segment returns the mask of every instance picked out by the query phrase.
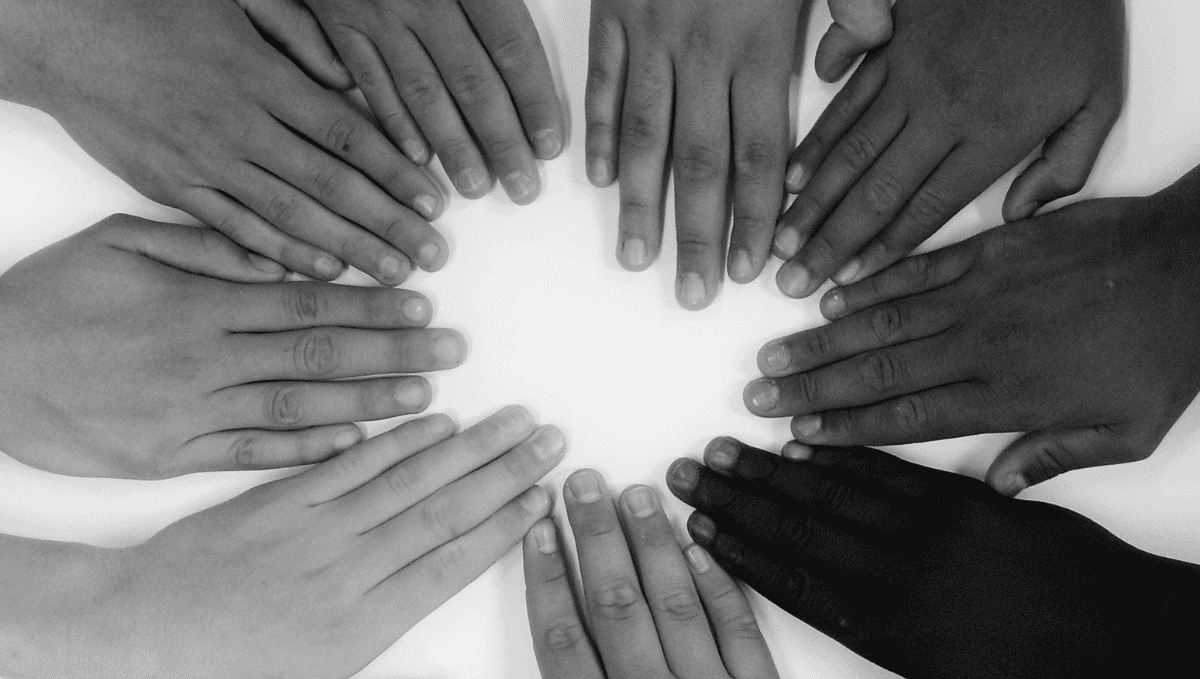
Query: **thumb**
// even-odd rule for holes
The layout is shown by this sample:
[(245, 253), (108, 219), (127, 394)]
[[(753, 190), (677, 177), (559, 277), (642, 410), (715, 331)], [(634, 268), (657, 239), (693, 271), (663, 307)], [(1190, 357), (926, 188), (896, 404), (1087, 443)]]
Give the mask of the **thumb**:
[(891, 0), (829, 0), (829, 8), (834, 22), (820, 41), (815, 58), (815, 68), (819, 77), (827, 82), (834, 82), (842, 77), (856, 58), (865, 52), (888, 41), (892, 34)]
[(1119, 114), (1119, 107), (1090, 103), (1045, 140), (1041, 157), (1033, 161), (1012, 183), (1003, 205), (1003, 218), (1008, 222), (1026, 219), (1034, 215), (1046, 203), (1078, 192), (1084, 187), (1102, 147)]
[(1030, 433), (1024, 435), (1001, 452), (993, 462), (986, 475), (986, 481), (993, 489), (1007, 496), (1015, 496), (1026, 488), (1048, 480), (1065, 472), (1082, 468), (1134, 461), (1148, 457), (1153, 448), (1144, 452), (1108, 425), (1063, 431)]
[(257, 29), (272, 41), (299, 66), (319, 83), (332, 89), (345, 90), (353, 86), (353, 80), (347, 68), (338, 57), (316, 19), (308, 9), (294, 0), (237, 0)]
[(250, 283), (275, 282), (283, 279), (288, 272), (281, 265), (245, 250), (218, 232), (208, 228), (159, 223), (130, 217), (118, 216), (96, 225), (103, 229), (104, 240), (114, 247), (138, 254), (164, 265), (183, 271), (230, 281)]

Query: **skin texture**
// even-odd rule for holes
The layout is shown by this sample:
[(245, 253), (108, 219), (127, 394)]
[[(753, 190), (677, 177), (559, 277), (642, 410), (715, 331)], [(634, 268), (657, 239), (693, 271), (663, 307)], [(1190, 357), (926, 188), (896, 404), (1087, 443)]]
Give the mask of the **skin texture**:
[(408, 422), (299, 475), (263, 485), (225, 503), (175, 523), (141, 545), (116, 551), (9, 538), (3, 539), (1, 578), (0, 668), (6, 676), (39, 678), (276, 677), (325, 679), (347, 677), (359, 671), (426, 615), (477, 577), (507, 551), (551, 508), (549, 494), (533, 484), (558, 463), (564, 452), (563, 434), (553, 427), (537, 427), (528, 412), (513, 406), (455, 436), (453, 420), (441, 415)]
[(578, 603), (552, 518), (536, 523), (524, 540), (526, 596), (535, 652), (543, 679), (631, 679), (648, 677), (778, 679), (776, 668), (745, 596), (734, 581), (696, 544), (681, 550), (655, 490), (642, 485), (625, 489), (615, 507), (599, 473), (586, 469), (574, 473), (565, 483), (563, 495), (577, 547), (584, 605)]
[[(436, 154), (457, 190), (465, 197), (477, 199), (488, 192), (497, 176), (512, 201), (524, 205), (536, 199), (541, 187), (535, 160), (555, 158), (565, 146), (565, 119), (540, 39), (524, 0), (243, 0), (251, 12), (281, 18), (311, 11), (351, 73), (390, 140), (414, 163), (424, 165)], [(319, 49), (309, 50), (308, 69), (315, 70), (328, 61)]]
[(803, 443), (827, 445), (890, 445), (992, 432), (1028, 432), (998, 456), (986, 478), (998, 490), (1009, 495), (1071, 469), (1147, 458), (1200, 389), (1200, 356), (1194, 340), (1200, 333), (1200, 277), (1194, 264), (1200, 256), (1200, 171), (1196, 170), (1153, 197), (1088, 201), (1024, 222), (999, 227), (945, 249), (909, 258), (865, 281), (830, 291), (821, 302), (830, 324), (767, 343), (757, 358), (765, 377), (746, 386), (745, 401), (752, 412), (765, 417), (793, 416), (792, 433)]
[(1029, 218), (1046, 202), (1080, 191), (1121, 108), (1124, 82), (1125, 18), (1122, 0), (898, 0), (893, 9), (894, 33), (889, 43), (870, 53), (795, 150), (789, 162), (787, 189), (797, 197), (780, 220), (774, 242), (775, 254), (788, 261), (778, 270), (777, 283), (786, 296), (810, 296), (829, 277), (843, 286), (875, 273), (909, 253), (990, 185), (1044, 142), (1039, 158), (1021, 172), (1010, 189), (1002, 211), (1007, 221)]
[[(0, 95), (49, 112), (86, 151), (148, 198), (190, 213), (247, 248), (306, 275), (323, 280), (334, 279), (348, 262), (387, 286), (401, 283), (415, 265), (432, 272), (445, 264), (449, 252), (444, 238), (428, 223), (442, 211), (441, 191), (425, 173), (391, 144), (385, 135), (340, 95), (321, 86), (263, 38), (242, 9), (231, 0), (45, 0), (37, 3), (0, 0), (5, 19), (0, 36), (6, 71), (0, 78)], [(282, 44), (310, 45), (313, 27), (293, 18), (274, 27)], [(342, 87), (350, 83), (329, 64), (309, 70)], [(295, 47), (293, 54), (321, 48)]]
[(430, 387), (422, 377), (401, 375), (455, 367), (465, 357), (465, 340), (455, 331), (425, 328), (433, 313), (428, 299), (408, 291), (317, 283), (283, 283), (281, 267), (245, 251), (210, 229), (162, 224), (119, 214), (29, 257), (0, 277), (0, 343), (6, 348), (0, 366), (0, 449), (31, 466), (66, 474), (158, 478), (198, 471), (279, 467), (316, 462), (353, 445), (362, 437), (353, 423), (422, 411), (430, 400)]
[(689, 533), (725, 568), (784, 609), (882, 667), (908, 677), (959, 678), (1136, 676), (1172, 674), (1190, 661), (1193, 641), (1200, 628), (1194, 609), (1200, 601), (1200, 567), (1148, 554), (1128, 545), (1083, 516), (1051, 504), (1006, 499), (976, 480), (914, 465), (872, 449), (811, 449), (792, 442), (782, 458), (729, 439), (716, 439), (705, 451), (705, 467), (688, 459), (677, 461), (667, 475), (672, 492), (699, 510), (688, 519)]

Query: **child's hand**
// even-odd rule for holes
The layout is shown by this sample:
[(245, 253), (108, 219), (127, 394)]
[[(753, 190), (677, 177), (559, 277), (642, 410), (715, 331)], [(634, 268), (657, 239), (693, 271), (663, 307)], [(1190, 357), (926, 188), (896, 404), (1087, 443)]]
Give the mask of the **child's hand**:
[(862, 282), (829, 291), (821, 305), (831, 324), (768, 343), (759, 353), (759, 366), (767, 377), (749, 384), (744, 395), (751, 412), (766, 417), (793, 416), (792, 433), (803, 443), (827, 445), (890, 445), (992, 432), (1029, 431), (995, 460), (987, 480), (1008, 495), (1071, 469), (1147, 458), (1200, 389), (1200, 272), (1195, 263), (1200, 257), (1200, 173), (1198, 169), (1171, 189), (1151, 198), (1091, 200), (1025, 222), (1001, 226), (945, 249), (907, 259)]
[(549, 519), (537, 523), (524, 540), (527, 605), (535, 652), (544, 679), (590, 679), (648, 677), (767, 679), (779, 677), (748, 602), (736, 583), (695, 544), (682, 551), (655, 492), (645, 485), (628, 488), (620, 498), (620, 519), (598, 472), (583, 469), (568, 478), (563, 495), (575, 539), (582, 579), (583, 606), (576, 601), (554, 522)]
[(1045, 141), (1041, 156), (1015, 180), (1003, 207), (1005, 220), (1027, 219), (1046, 202), (1080, 191), (1123, 104), (1125, 19), (1122, 0), (898, 0), (894, 7), (894, 35), (888, 43), (869, 55), (794, 152), (788, 170), (788, 190), (799, 194), (780, 222), (774, 243), (775, 253), (787, 260), (776, 277), (782, 292), (793, 297), (810, 296), (831, 275), (838, 284), (850, 284), (886, 267), (914, 249), (991, 184)]
[[(442, 211), (439, 188), (344, 98), (320, 86), (262, 38), (240, 8), (228, 0), (46, 0), (6, 5), (0, 36), (6, 72), (0, 80), (0, 95), (41, 108), (54, 116), (84, 149), (150, 199), (187, 211), (245, 247), (316, 279), (333, 279), (348, 262), (386, 285), (400, 284), (414, 265), (430, 271), (440, 268), (449, 256), (446, 241), (427, 223)], [(318, 34), (289, 25), (276, 32), (292, 31), (292, 45), (312, 44)], [(336, 66), (313, 69), (336, 81)]]
[(565, 119), (539, 36), (523, 0), (241, 0), (251, 6), (253, 14), (293, 15), (307, 6), (316, 17), (350, 71), (389, 138), (415, 163), (424, 164), (436, 154), (457, 190), (467, 198), (478, 198), (490, 190), (495, 174), (512, 200), (520, 205), (534, 201), (541, 189), (535, 158), (550, 159), (561, 153), (565, 139)]
[(1165, 676), (1177, 673), (1180, 658), (1189, 663), (1199, 625), (1195, 610), (1200, 601), (1200, 567), (1151, 555), (1127, 545), (1087, 518), (1050, 504), (1006, 499), (976, 480), (914, 465), (873, 449), (810, 449), (791, 442), (783, 451), (788, 460), (728, 439), (716, 439), (705, 452), (705, 467), (690, 460), (678, 460), (667, 474), (671, 491), (698, 510), (688, 521), (689, 534), (731, 572), (784, 609), (882, 667), (906, 677), (994, 679), (1016, 677)]
[(440, 415), (408, 422), (298, 476), (262, 485), (228, 502), (173, 524), (144, 544), (105, 555), (92, 574), (82, 569), (49, 597), (46, 592), (6, 593), (5, 602), (27, 600), (40, 616), (5, 610), (28, 639), (12, 675), (61, 679), (262, 677), (273, 676), (320, 679), (347, 677), (359, 671), (429, 613), (477, 577), (515, 544), (551, 508), (548, 493), (534, 484), (562, 458), (565, 439), (554, 427), (536, 428), (528, 412), (514, 406), (455, 436), (452, 420)]
[[(678, 251), (676, 297), (685, 308), (700, 309), (712, 303), (722, 282), (728, 241), (729, 276), (741, 284), (755, 279), (764, 268), (780, 209), (789, 131), (789, 84), (802, 1), (793, 0), (752, 0), (733, 2), (710, 0), (593, 0), (586, 108), (588, 176), (597, 187), (619, 181), (620, 201), (618, 260), (627, 270), (642, 271), (658, 256), (663, 234), (663, 207), (667, 167), (673, 167)], [(733, 214), (732, 237), (729, 228), (730, 203)]]
[(458, 365), (466, 353), (463, 338), (453, 331), (424, 329), (431, 317), (430, 302), (418, 294), (400, 290), (315, 283), (272, 283), (284, 275), (279, 265), (249, 254), (214, 231), (115, 216), (24, 260), (0, 277), (0, 347), (0, 449), (33, 466), (65, 474), (150, 478), (207, 470), (279, 467), (315, 462), (353, 445), (362, 437), (351, 423), (422, 411), (431, 397), (427, 382), (418, 376), (395, 376), (346, 382), (342, 378), (442, 370)]

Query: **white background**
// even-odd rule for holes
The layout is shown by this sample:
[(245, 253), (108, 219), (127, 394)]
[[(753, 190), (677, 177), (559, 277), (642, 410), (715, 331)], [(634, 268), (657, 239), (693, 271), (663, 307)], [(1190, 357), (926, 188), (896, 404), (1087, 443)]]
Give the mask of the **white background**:
[[(563, 465), (546, 482), (557, 491), (568, 472), (587, 465), (601, 469), (615, 487), (641, 481), (663, 489), (662, 477), (672, 458), (698, 454), (711, 436), (731, 433), (759, 446), (775, 447), (787, 439), (786, 422), (755, 419), (741, 406), (741, 387), (755, 376), (754, 353), (765, 340), (820, 323), (815, 300), (789, 301), (774, 288), (774, 265), (753, 285), (727, 285), (713, 307), (695, 314), (679, 310), (673, 300), (674, 244), (669, 235), (661, 262), (643, 274), (624, 273), (614, 260), (617, 191), (592, 189), (584, 178), (582, 110), (587, 44), (587, 0), (531, 0), (532, 10), (571, 112), (572, 134), (566, 154), (542, 167), (545, 193), (532, 207), (516, 208), (498, 190), (474, 203), (455, 197), (439, 224), (455, 251), (445, 270), (410, 283), (436, 301), (435, 325), (459, 328), (469, 337), (472, 353), (464, 368), (433, 377), (437, 395), (434, 406), (469, 424), (509, 402), (523, 403), (567, 432), (572, 447)], [(1200, 39), (1200, 7), (1192, 0), (1130, 0), (1130, 88), (1125, 111), (1106, 147), (1083, 197), (1142, 194), (1164, 187), (1200, 160)], [(0, 102), (0, 267), (4, 267), (116, 211), (164, 220), (184, 218), (139, 196), (83, 153), (48, 117), (26, 108)], [(64, 478), (28, 469), (0, 454), (0, 532), (105, 545), (135, 544), (176, 519), (279, 474), (209, 474), (156, 483)], [(1200, 563), (1200, 411), (1192, 406), (1149, 461), (1075, 473), (1026, 492), (1026, 497), (1056, 502), (1084, 513), (1141, 548)], [(519, 554), (514, 550), (483, 577), (419, 625), (360, 677), (534, 677), (536, 669), (527, 632)], [(888, 675), (756, 597), (754, 601), (784, 677), (882, 677)], [(903, 454), (928, 464), (979, 475), (1011, 436), (990, 436), (903, 448)], [(818, 1), (797, 96), (797, 129), (806, 131), (836, 89), (811, 76), (812, 51), (830, 19)], [(999, 223), (999, 208), (1010, 173), (926, 245), (938, 247)], [(686, 508), (671, 499), (668, 509), (681, 527)]]

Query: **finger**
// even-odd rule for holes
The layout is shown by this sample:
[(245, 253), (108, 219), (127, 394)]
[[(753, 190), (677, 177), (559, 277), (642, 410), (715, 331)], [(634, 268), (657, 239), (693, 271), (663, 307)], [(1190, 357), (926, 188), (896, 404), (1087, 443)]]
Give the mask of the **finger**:
[(969, 379), (972, 375), (969, 368), (949, 357), (955, 340), (945, 332), (934, 336), (866, 353), (806, 372), (783, 377), (759, 379), (749, 384), (744, 393), (745, 404), (751, 412), (761, 417), (791, 416), (856, 407)]
[(1029, 486), (1044, 482), (1065, 472), (1081, 468), (1129, 462), (1144, 459), (1154, 451), (1154, 445), (1140, 446), (1121, 435), (1116, 428), (1109, 426), (1095, 426), (1065, 431), (1035, 432), (1024, 435), (1001, 452), (991, 465), (986, 475), (986, 482), (1003, 495), (1015, 496)]
[(590, 182), (596, 187), (607, 187), (617, 178), (619, 133), (627, 69), (625, 34), (619, 20), (606, 14), (598, 3), (592, 3), (589, 43), (589, 56), (585, 103), (586, 131), (586, 170)]
[(820, 41), (815, 58), (815, 70), (821, 79), (831, 83), (841, 78), (856, 58), (865, 52), (886, 43), (892, 36), (891, 0), (829, 0), (829, 8), (834, 22)]
[(105, 240), (113, 245), (173, 268), (192, 273), (236, 282), (251, 283), (267, 283), (281, 280), (287, 272), (281, 265), (245, 250), (215, 230), (142, 220), (123, 219), (118, 222), (104, 221)]
[(556, 157), (562, 151), (565, 132), (564, 117), (545, 52), (535, 25), (523, 1), (506, 2), (464, 3), (462, 7), (504, 81), (528, 139), (537, 157), (544, 160)]
[(461, 364), (466, 352), (465, 340), (455, 331), (439, 329), (368, 330), (324, 327), (305, 330), (260, 334), (241, 334), (227, 337), (228, 350), (245, 362), (237, 374), (247, 381), (282, 380), (323, 380), (396, 373), (415, 373), (450, 369)]
[(680, 91), (687, 94), (675, 109), (672, 149), (672, 161), (675, 186), (675, 217), (678, 252), (676, 288), (676, 298), (685, 309), (698, 310), (707, 307), (717, 294), (723, 275), (728, 234), (729, 208), (727, 192), (729, 181), (730, 155), (729, 85), (723, 77), (715, 77), (711, 70), (690, 66), (678, 74)]
[(595, 642), (610, 677), (668, 676), (668, 668), (649, 607), (643, 594), (628, 546), (610, 496), (601, 477), (594, 470), (584, 469), (569, 476), (562, 493), (576, 542), (584, 596)]
[(242, 286), (232, 289), (221, 302), (226, 330), (242, 333), (264, 333), (326, 326), (389, 329), (426, 327), (432, 316), (432, 306), (428, 299), (419, 293), (393, 288), (368, 287), (308, 282), (290, 282), (272, 285)]
[(684, 550), (697, 590), (715, 634), (722, 659), (731, 676), (737, 678), (778, 679), (778, 672), (769, 649), (746, 597), (735, 581), (698, 544), (692, 544)]
[(349, 71), (337, 56), (311, 12), (294, 0), (238, 0), (257, 29), (271, 39), (286, 54), (318, 82), (326, 87), (343, 91), (353, 86)]
[(534, 525), (524, 539), (523, 554), (527, 609), (535, 655), (542, 679), (606, 679), (596, 651), (579, 616), (579, 607), (571, 585), (571, 577), (559, 547), (556, 525), (552, 519), (543, 519)]
[[(840, 139), (782, 218), (776, 238), (777, 248), (784, 237), (797, 243), (796, 253), (778, 270), (777, 281), (782, 292), (794, 299), (810, 295), (826, 279), (822, 275), (843, 249), (837, 235), (828, 234), (823, 226), (830, 215), (855, 184), (882, 156), (904, 128), (906, 114), (899, 108), (883, 103), (871, 107), (857, 124)], [(810, 269), (821, 264), (815, 271)]]
[(319, 280), (333, 280), (344, 270), (344, 264), (316, 247), (285, 233), (275, 226), (269, 223), (231, 197), (215, 189), (196, 189), (187, 194), (182, 208), (200, 220), (244, 247), (281, 264), (286, 268)]
[(420, 377), (396, 377), (349, 381), (323, 382), (258, 382), (221, 389), (210, 396), (206, 416), (225, 428), (253, 428), (273, 430), (291, 430), (329, 424), (373, 421), (422, 411), (427, 408), (431, 397), (431, 388), (426, 380)]
[[(330, 37), (346, 60), (347, 66), (373, 114), (387, 136), (414, 165), (423, 166), (431, 160), (431, 154), (423, 135), (401, 100), (382, 56), (370, 38), (348, 24), (341, 24), (334, 29)], [(430, 219), (439, 217), (443, 203), (439, 200), (435, 206), (426, 206), (417, 210)]]
[(674, 93), (673, 72), (669, 58), (664, 54), (651, 52), (648, 48), (638, 49), (634, 45), (630, 52), (630, 59), (620, 121), (618, 167), (620, 202), (618, 245), (618, 259), (624, 268), (633, 271), (644, 271), (657, 256), (661, 248), (663, 225), (663, 208), (666, 180), (666, 164)]
[[(977, 252), (976, 241), (970, 240), (928, 253), (908, 257), (870, 277), (850, 285), (831, 289), (822, 299), (820, 306), (826, 318), (833, 320), (894, 300), (938, 289), (956, 281), (969, 271), (975, 260)], [(878, 318), (878, 322), (885, 322), (887, 318)], [(880, 329), (887, 328), (886, 322)]]
[(622, 493), (618, 503), (644, 591), (657, 629), (663, 652), (673, 675), (679, 677), (701, 677), (724, 665), (690, 572), (671, 525), (655, 492), (647, 486), (631, 486)]
[(399, 549), (378, 551), (384, 558), (376, 564), (382, 569), (393, 568), (398, 553), (413, 559), (468, 532), (551, 470), (560, 461), (565, 449), (565, 439), (557, 427), (545, 426), (534, 432), (531, 437), (497, 459), (433, 493), (411, 508), (364, 532), (363, 537), (370, 543), (400, 545)]
[(221, 431), (204, 435), (191, 440), (182, 446), (170, 463), (172, 471), (168, 476), (199, 471), (237, 471), (281, 468), (322, 462), (358, 444), (363, 438), (361, 431), (353, 425), (340, 424), (288, 432), (250, 429)]
[(353, 447), (328, 463), (320, 465), (302, 475), (310, 505), (317, 505), (339, 498), (374, 479), (386, 470), (417, 453), (447, 440), (456, 433), (456, 425), (453, 418), (439, 414), (408, 421), (361, 444)]
[(533, 156), (507, 88), (458, 3), (441, 3), (437, 6), (445, 10), (436, 19), (439, 23), (437, 40), (422, 41), (492, 170), (513, 202), (522, 205), (532, 203), (540, 191), (540, 179)]
[(785, 459), (807, 462), (815, 466), (837, 468), (871, 481), (906, 497), (919, 498), (927, 496), (937, 484), (939, 472), (903, 460), (886, 452), (864, 447), (845, 447), (807, 446), (793, 441), (786, 444), (781, 454)]
[(511, 406), (498, 412), (442, 443), (428, 448), (381, 473), (358, 489), (338, 500), (341, 513), (350, 517), (365, 531), (378, 525), (410, 508), (450, 483), (491, 462), (524, 441), (534, 430), (535, 424), (529, 412), (521, 407)]
[(734, 75), (731, 93), (733, 136), (734, 195), (733, 200), (733, 223), (729, 249), (728, 270), (731, 279), (739, 283), (747, 283), (757, 278), (765, 266), (769, 255), (774, 228), (782, 207), (783, 194), (780, 188), (782, 184), (788, 139), (788, 82), (786, 72), (780, 78), (772, 78), (753, 71), (744, 71)]
[(1041, 156), (1028, 166), (1014, 181), (1003, 204), (1003, 218), (1008, 222), (1031, 218), (1045, 203), (1074, 194), (1082, 190), (1107, 137), (1119, 115), (1121, 105), (1111, 105), (1106, 101), (1094, 99), (1045, 140)]

